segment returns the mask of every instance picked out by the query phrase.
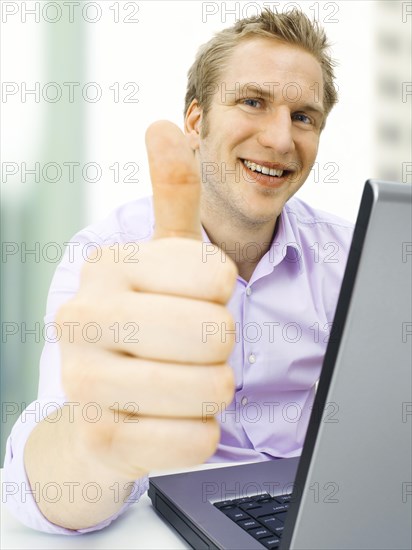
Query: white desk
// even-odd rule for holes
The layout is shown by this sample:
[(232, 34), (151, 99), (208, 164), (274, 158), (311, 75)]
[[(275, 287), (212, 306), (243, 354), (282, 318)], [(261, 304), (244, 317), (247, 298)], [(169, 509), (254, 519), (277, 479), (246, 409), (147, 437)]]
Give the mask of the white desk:
[[(146, 492), (138, 502), (130, 507), (125, 513), (103, 530), (78, 536), (52, 535), (32, 530), (18, 522), (9, 512), (5, 505), (1, 503), (1, 542), (0, 546), (2, 550), (23, 549), (34, 550), (59, 549), (92, 549), (96, 548), (107, 550), (115, 549), (154, 550), (165, 550), (169, 549), (178, 550), (191, 548), (183, 538), (178, 535), (175, 530), (163, 521), (155, 511)], [(190, 470), (227, 466), (231, 464), (206, 464)]]

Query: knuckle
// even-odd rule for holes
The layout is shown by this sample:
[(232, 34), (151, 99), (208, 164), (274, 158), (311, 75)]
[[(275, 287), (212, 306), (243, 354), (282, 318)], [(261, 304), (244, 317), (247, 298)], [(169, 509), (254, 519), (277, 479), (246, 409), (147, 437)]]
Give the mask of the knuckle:
[(201, 321), (202, 331), (202, 340), (205, 345), (204, 349), (204, 362), (217, 363), (224, 363), (229, 356), (234, 345), (236, 336), (235, 331), (236, 326), (233, 317), (227, 308), (221, 305), (209, 303), (203, 310), (204, 314)]
[(92, 252), (90, 257), (89, 257), (84, 261), (80, 271), (80, 279), (81, 285), (89, 283), (95, 284), (97, 275), (96, 274), (100, 269), (108, 270), (111, 266), (115, 265), (113, 251), (111, 251), (109, 246), (99, 246), (98, 255), (94, 256)]
[(230, 366), (226, 364), (224, 368), (225, 377), (222, 386), (222, 394), (221, 401), (224, 403), (231, 403), (234, 397), (235, 389), (236, 385), (234, 371)]
[(220, 404), (221, 403), (229, 404), (233, 398), (235, 387), (235, 380), (233, 370), (227, 363), (223, 365), (214, 368), (214, 372), (211, 377), (212, 389), (212, 400)]
[[(214, 279), (211, 285), (214, 300), (225, 303), (229, 300), (233, 292), (238, 272), (236, 265), (227, 255), (224, 255), (224, 261), (218, 259), (217, 267)], [(222, 256), (225, 253), (221, 252)]]
[(71, 357), (70, 359), (62, 361), (62, 384), (66, 394), (72, 399), (85, 403), (90, 401), (91, 388), (96, 389), (96, 383), (95, 370), (88, 359), (86, 354), (82, 354), (81, 359), (78, 357), (74, 359)]
[(214, 454), (219, 443), (220, 439), (220, 426), (217, 420), (213, 417), (207, 419), (207, 422), (200, 424), (203, 428), (200, 440), (199, 447), (199, 451), (202, 455), (202, 459), (205, 460)]
[(65, 326), (71, 323), (78, 323), (83, 324), (89, 322), (91, 317), (91, 309), (89, 304), (81, 300), (76, 297), (62, 305), (57, 312), (56, 319), (61, 325)]
[(224, 326), (226, 326), (229, 333), (228, 336), (231, 336), (233, 341), (234, 341), (235, 337), (234, 333), (236, 325), (233, 317), (229, 310), (225, 307), (222, 307), (221, 312), (222, 319), (221, 322)]
[(84, 305), (81, 305), (77, 299), (73, 298), (64, 304), (60, 306), (55, 315), (55, 322), (59, 329), (62, 338), (59, 341), (61, 349), (64, 349), (65, 345), (71, 343), (69, 344), (74, 344), (79, 335), (79, 331), (73, 329), (78, 326), (83, 322), (86, 317), (86, 309)]
[(219, 358), (221, 362), (224, 362), (229, 356), (234, 346), (236, 338), (235, 332), (236, 328), (235, 322), (232, 315), (226, 307), (222, 307), (221, 313), (220, 328), (216, 336), (218, 336), (219, 354)]

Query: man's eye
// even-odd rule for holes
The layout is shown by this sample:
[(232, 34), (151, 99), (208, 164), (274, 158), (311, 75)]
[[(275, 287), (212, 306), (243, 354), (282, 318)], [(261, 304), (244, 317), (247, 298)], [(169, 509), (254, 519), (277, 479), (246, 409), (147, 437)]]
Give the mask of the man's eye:
[(296, 120), (297, 120), (306, 124), (311, 124), (312, 122), (310, 118), (306, 115), (302, 113), (296, 113), (293, 115), (293, 119)]
[(257, 99), (247, 98), (243, 100), (242, 99), (242, 103), (251, 107), (253, 107), (255, 108), (260, 106), (261, 104), (260, 100)]

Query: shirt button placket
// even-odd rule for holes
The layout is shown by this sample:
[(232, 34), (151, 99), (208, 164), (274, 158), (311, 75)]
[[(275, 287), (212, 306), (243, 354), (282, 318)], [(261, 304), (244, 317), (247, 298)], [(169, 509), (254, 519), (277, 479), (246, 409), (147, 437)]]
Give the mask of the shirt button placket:
[[(253, 364), (256, 362), (256, 358), (254, 354), (250, 353), (248, 356), (248, 360), (249, 364)], [(241, 399), (241, 404), (244, 408), (248, 403), (248, 397), (244, 395)], [(248, 298), (252, 295), (252, 290), (250, 286), (249, 286), (245, 288), (245, 293)]]
[[(256, 362), (256, 358), (254, 354), (252, 353), (251, 352), (248, 356), (248, 360), (249, 364), (253, 364)], [(252, 293), (252, 290), (250, 286), (249, 286), (245, 288), (245, 293), (247, 297), (250, 297)]]

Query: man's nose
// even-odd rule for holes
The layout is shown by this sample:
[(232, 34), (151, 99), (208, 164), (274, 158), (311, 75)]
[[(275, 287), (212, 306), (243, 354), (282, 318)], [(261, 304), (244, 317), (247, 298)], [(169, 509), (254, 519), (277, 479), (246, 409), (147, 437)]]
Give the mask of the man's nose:
[(262, 146), (271, 148), (280, 155), (285, 156), (293, 152), (295, 147), (292, 132), (293, 128), (290, 111), (287, 107), (280, 107), (268, 112), (263, 121), (258, 136), (258, 141)]

